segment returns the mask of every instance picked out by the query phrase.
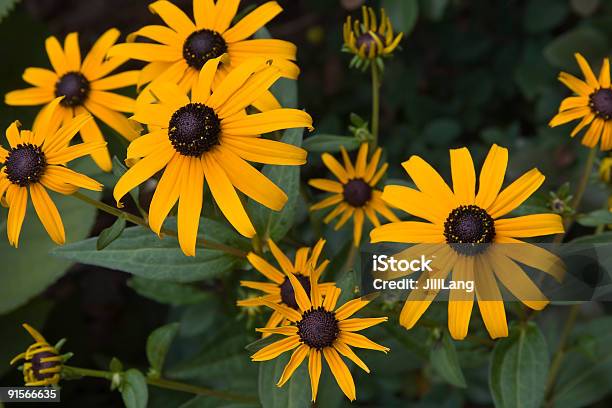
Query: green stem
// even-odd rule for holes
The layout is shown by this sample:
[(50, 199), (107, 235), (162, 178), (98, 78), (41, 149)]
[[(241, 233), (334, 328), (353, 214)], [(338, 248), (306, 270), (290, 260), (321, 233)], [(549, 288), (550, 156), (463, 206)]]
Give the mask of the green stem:
[[(149, 225), (146, 219), (124, 211), (92, 198), (77, 191), (72, 196), (88, 204), (93, 206), (102, 211), (117, 217), (122, 217), (134, 224), (150, 229)], [(199, 237), (197, 240), (198, 245), (202, 247), (222, 251), (234, 256), (245, 259), (246, 255), (245, 251), (222, 244), (209, 241)], [(177, 231), (165, 228), (161, 228), (161, 234), (178, 238), (178, 234)]]
[(565, 354), (567, 341), (576, 322), (580, 307), (579, 303), (571, 306), (571, 307), (560, 337), (559, 342), (552, 361), (546, 385), (547, 407), (552, 405), (554, 400), (553, 389)]
[(372, 108), (371, 127), (372, 139), (370, 143), (370, 151), (373, 153), (378, 144), (379, 125), (380, 113), (380, 92), (381, 80), (379, 68), (377, 64), (373, 61), (370, 65), (371, 65), (372, 96)]
[(596, 147), (593, 147), (589, 152), (583, 171), (581, 178), (578, 185), (571, 203), (571, 207), (573, 211), (572, 215), (567, 216), (564, 222), (564, 228), (565, 232), (556, 236), (553, 243), (561, 243), (565, 235), (569, 230), (575, 220), (577, 214), (590, 178), (597, 153)]
[[(258, 400), (254, 397), (241, 395), (229, 392), (219, 391), (199, 386), (179, 382), (160, 378), (146, 378), (147, 384), (160, 388), (199, 395), (204, 395), (221, 399), (234, 401), (247, 402), (255, 402)], [(107, 371), (90, 369), (68, 366), (63, 366), (63, 373), (74, 376), (100, 378), (112, 381), (116, 373)]]

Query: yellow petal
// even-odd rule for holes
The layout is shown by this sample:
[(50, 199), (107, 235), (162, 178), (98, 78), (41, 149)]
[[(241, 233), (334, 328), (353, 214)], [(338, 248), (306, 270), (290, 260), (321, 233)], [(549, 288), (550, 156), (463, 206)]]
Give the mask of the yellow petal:
[(461, 148), (459, 149), (451, 149), (450, 153), (453, 187), (455, 195), (461, 204), (466, 205), (470, 205), (474, 203), (475, 197), (475, 189), (476, 179), (473, 161), (469, 151), (467, 148)]
[(68, 34), (65, 39), (64, 44), (65, 56), (68, 70), (76, 72), (80, 71), (81, 63), (81, 56), (79, 44), (78, 39), (78, 33), (74, 32)]
[(414, 216), (424, 219), (436, 224), (443, 224), (445, 219), (449, 214), (448, 210), (431, 199), (423, 193), (417, 190), (408, 187), (396, 185), (389, 185), (385, 187), (381, 198), (388, 204)]
[(180, 34), (185, 37), (195, 31), (195, 26), (189, 17), (180, 9), (175, 5), (168, 1), (163, 0), (161, 1), (157, 1), (149, 5), (149, 10), (153, 13), (158, 14), (167, 25)]
[(339, 329), (343, 331), (347, 331), (351, 332), (358, 331), (368, 328), (386, 321), (389, 319), (386, 317), (381, 317), (379, 318), (357, 318), (347, 319), (343, 320), (338, 323)]
[(288, 363), (285, 367), (281, 376), (277, 384), (278, 388), (282, 386), (289, 380), (291, 376), (303, 361), (309, 351), (309, 347), (305, 344), (301, 344), (293, 353)]
[(236, 15), (240, 1), (241, 0), (217, 0), (216, 7), (216, 17), (213, 29), (218, 32), (221, 33), (225, 32)]
[(593, 88), (597, 89), (599, 87), (599, 83), (592, 70), (588, 63), (581, 54), (575, 53), (574, 55), (586, 80), (588, 85)]
[(178, 237), (181, 248), (187, 256), (195, 256), (196, 250), (196, 244), (201, 211), (202, 207), (204, 176), (199, 158), (189, 158), (187, 166), (184, 170), (181, 178), (182, 184), (179, 201), (178, 216)]
[(300, 345), (300, 338), (297, 334), (292, 336), (288, 337), (271, 344), (261, 349), (251, 356), (252, 361), (263, 361), (270, 360), (274, 358), (287, 351), (294, 349)]
[(413, 156), (407, 161), (401, 164), (415, 183), (419, 190), (449, 208), (449, 211), (458, 206), (458, 201), (446, 183), (433, 167), (418, 156)]
[(69, 71), (69, 67), (63, 50), (59, 42), (56, 37), (52, 36), (46, 39), (45, 44), (47, 54), (55, 72), (60, 76), (64, 74)]
[[(239, 135), (249, 136), (272, 132), (277, 130), (306, 127), (312, 130), (312, 119), (309, 114), (301, 110), (295, 109), (283, 108), (250, 115), (232, 120), (228, 119), (222, 121), (222, 131), (232, 135)], [(215, 94), (213, 93), (211, 100)]]
[(65, 242), (65, 233), (63, 224), (57, 208), (42, 185), (33, 182), (30, 186), (30, 193), (32, 198), (32, 202), (35, 209), (41, 222), (51, 238), (56, 244), (63, 245)]
[(337, 352), (348, 358), (365, 371), (365, 372), (369, 373), (370, 371), (366, 364), (352, 351), (352, 349), (343, 342), (339, 340), (336, 340), (333, 345)]
[(564, 232), (562, 220), (558, 214), (534, 214), (522, 216), (495, 220), (495, 229), (497, 235), (508, 237), (532, 237), (555, 234)]
[(276, 1), (268, 1), (251, 12), (244, 17), (228, 30), (223, 33), (223, 37), (226, 42), (230, 43), (246, 39), (256, 32), (260, 28), (264, 26), (283, 10)]
[(372, 230), (370, 234), (371, 243), (382, 242), (420, 243), (435, 243), (444, 242), (445, 238), (443, 234), (443, 226), (423, 222), (409, 221), (402, 221), (383, 225)]
[(305, 163), (307, 152), (302, 148), (289, 144), (277, 141), (265, 139), (237, 137), (223, 136), (223, 144), (239, 156), (246, 160), (257, 163), (281, 165), (300, 165)]
[(322, 161), (326, 166), (336, 177), (342, 184), (346, 184), (349, 178), (348, 174), (346, 170), (333, 156), (328, 153), (324, 153), (321, 157)]
[(508, 159), (508, 150), (495, 144), (494, 143), (489, 151), (481, 170), (479, 180), (479, 187), (475, 202), (480, 208), (488, 208), (494, 201), (502, 186), (505, 175)]
[(177, 153), (175, 153), (174, 157), (170, 160), (157, 186), (150, 205), (149, 214), (149, 224), (152, 230), (159, 235), (165, 219), (170, 211), (176, 203), (179, 197), (181, 189), (181, 175), (188, 170), (188, 166), (189, 162), (188, 158)]
[(14, 185), (11, 185), (7, 193), (7, 197), (10, 192), (9, 210), (7, 224), (7, 232), (9, 244), (17, 248), (22, 225), (25, 217), (27, 205), (27, 195), (28, 197), (27, 189), (23, 187), (18, 187)]
[(322, 368), (321, 359), (321, 351), (317, 349), (311, 349), (310, 351), (308, 368), (311, 384), (311, 388), (312, 402), (315, 402), (317, 397), (319, 380)]
[(353, 402), (356, 398), (356, 392), (354, 382), (350, 372), (345, 364), (340, 357), (336, 350), (331, 348), (325, 348), (322, 350), (325, 358), (339, 386), (345, 395)]
[(526, 173), (503, 190), (497, 197), (491, 206), (487, 211), (492, 218), (496, 219), (510, 212), (519, 206), (533, 194), (542, 184), (546, 178), (535, 168)]

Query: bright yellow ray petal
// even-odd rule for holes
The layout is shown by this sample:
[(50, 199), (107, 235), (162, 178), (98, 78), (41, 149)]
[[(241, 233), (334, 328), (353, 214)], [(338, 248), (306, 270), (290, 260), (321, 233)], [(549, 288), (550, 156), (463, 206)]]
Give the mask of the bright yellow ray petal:
[(346, 365), (342, 360), (336, 350), (331, 348), (325, 348), (322, 350), (325, 358), (339, 386), (345, 395), (353, 402), (356, 398), (356, 392), (354, 382), (351, 374)]
[(453, 188), (455, 195), (460, 203), (464, 205), (470, 205), (474, 203), (475, 197), (475, 191), (476, 179), (473, 161), (469, 151), (467, 148), (461, 148), (459, 149), (451, 149), (450, 152), (451, 168), (452, 172)]
[(365, 179), (366, 175), (366, 167), (368, 151), (368, 144), (363, 142), (359, 149), (355, 163), (355, 177)]
[(144, 37), (146, 38), (162, 44), (177, 48), (182, 48), (185, 38), (169, 27), (161, 25), (149, 25), (141, 28), (137, 31), (132, 33), (127, 36), (127, 42), (130, 43), (136, 42), (138, 37)]
[(134, 43), (123, 43), (113, 46), (108, 52), (108, 57), (127, 57), (138, 60), (150, 62), (159, 61), (176, 61), (182, 58), (181, 50), (166, 45), (160, 44)]
[(591, 87), (596, 89), (599, 87), (599, 83), (592, 70), (590, 66), (583, 56), (579, 53), (575, 53), (574, 55), (586, 80), (587, 84)]
[(285, 275), (261, 257), (252, 252), (247, 255), (248, 260), (254, 268), (267, 278), (273, 282), (277, 284), (282, 284), (285, 279)]
[(479, 187), (477, 195), (475, 199), (475, 204), (482, 208), (488, 208), (494, 201), (502, 186), (505, 175), (508, 159), (508, 150), (495, 144), (490, 149), (481, 170), (479, 180)]
[[(222, 121), (222, 131), (232, 135), (238, 135), (249, 136), (261, 134), (283, 129), (307, 127), (306, 128), (312, 129), (312, 118), (308, 113), (297, 109), (283, 108), (255, 114), (233, 120), (227, 119)], [(214, 92), (211, 99), (215, 96)]]
[(69, 71), (69, 67), (63, 50), (61, 45), (56, 37), (52, 36), (46, 39), (45, 44), (46, 51), (48, 55), (51, 64), (54, 70), (58, 75), (62, 75)]
[(201, 158), (201, 163), (207, 183), (210, 189), (215, 201), (225, 216), (238, 232), (247, 237), (251, 237), (255, 234), (255, 230), (234, 188), (223, 167), (212, 156), (204, 154)]
[(204, 176), (199, 158), (189, 158), (187, 168), (183, 170), (182, 179), (182, 184), (179, 201), (178, 214), (178, 237), (181, 248), (187, 256), (195, 256), (196, 250), (196, 244), (201, 211), (202, 207)]
[(564, 232), (562, 220), (558, 214), (533, 214), (522, 216), (495, 220), (495, 228), (496, 234), (506, 237), (531, 237), (555, 234)]
[(389, 185), (385, 187), (381, 197), (385, 202), (394, 207), (398, 208), (407, 213), (426, 220), (436, 224), (443, 224), (449, 213), (444, 206), (440, 206), (437, 202), (433, 201), (423, 193), (410, 187), (395, 185)]
[[(473, 293), (466, 290), (456, 289), (450, 289), (448, 305), (448, 329), (453, 339), (458, 340), (464, 339), (467, 334), (473, 306)], [(474, 257), (459, 256), (452, 272), (452, 279), (456, 281), (468, 281), (473, 280)]]
[(195, 31), (195, 26), (189, 17), (180, 9), (169, 1), (161, 0), (150, 4), (148, 7), (151, 12), (160, 16), (168, 26), (185, 37)]
[(65, 233), (63, 223), (57, 208), (42, 185), (38, 183), (32, 183), (30, 186), (30, 193), (32, 198), (32, 202), (36, 212), (42, 224), (52, 240), (59, 245), (63, 245), (65, 242)]
[(346, 170), (332, 155), (328, 153), (324, 153), (321, 157), (322, 161), (326, 166), (342, 184), (347, 183), (349, 178), (348, 174)]
[(101, 191), (103, 186), (103, 185), (91, 178), (83, 174), (74, 171), (63, 166), (49, 165), (46, 169), (43, 177), (53, 185), (69, 184), (79, 188), (83, 188), (94, 191)]
[(8, 197), (10, 193), (9, 210), (7, 224), (7, 233), (9, 244), (17, 248), (22, 225), (25, 217), (27, 205), (27, 196), (28, 198), (27, 188), (11, 185), (7, 193)]
[(344, 356), (348, 358), (365, 371), (365, 372), (370, 373), (370, 371), (366, 364), (352, 351), (352, 349), (343, 342), (339, 340), (336, 340), (333, 345), (337, 352)]
[(34, 86), (43, 88), (54, 89), (55, 85), (59, 78), (57, 74), (50, 70), (41, 68), (29, 67), (31, 68), (26, 68), (22, 76), (25, 81)]
[(387, 321), (389, 319), (386, 317), (382, 317), (378, 318), (354, 318), (342, 320), (338, 324), (339, 329), (343, 331), (348, 331), (350, 332), (359, 331)]
[(218, 57), (207, 61), (199, 73), (197, 82), (192, 91), (192, 100), (195, 102), (206, 103), (211, 95), (213, 81), (219, 65), (223, 57)]
[(216, 17), (213, 29), (218, 32), (221, 33), (225, 32), (236, 15), (240, 1), (241, 0), (217, 0), (216, 7)]
[(65, 164), (77, 158), (88, 155), (105, 148), (106, 146), (106, 142), (92, 142), (90, 143), (83, 143), (69, 146), (64, 149), (46, 154), (46, 159), (48, 164)]
[(364, 336), (360, 334), (351, 332), (340, 332), (338, 339), (343, 342), (350, 346), (361, 348), (374, 350), (379, 351), (388, 352), (390, 349), (376, 343)]
[(492, 204), (487, 210), (490, 216), (495, 219), (500, 217), (510, 212), (519, 206), (533, 194), (542, 184), (545, 178), (539, 171), (540, 170), (534, 168), (519, 178), (503, 190), (500, 193)]
[(572, 109), (563, 111), (554, 116), (549, 123), (549, 127), (555, 127), (569, 122), (574, 120), (588, 115), (591, 113), (591, 109), (588, 107), (580, 107)]
[(604, 58), (600, 71), (598, 80), (601, 87), (604, 88), (610, 88), (610, 67), (609, 58)]
[(140, 135), (140, 131), (134, 122), (130, 122), (127, 118), (120, 113), (114, 111), (91, 100), (85, 101), (85, 108), (97, 118), (116, 131), (122, 136), (131, 141)]
[(120, 33), (117, 29), (111, 28), (99, 37), (83, 60), (81, 71), (91, 82), (101, 77), (101, 73), (99, 69), (106, 57), (106, 54), (109, 48), (116, 42), (120, 35)]
[(311, 385), (311, 391), (312, 399), (311, 397), (312, 402), (316, 401), (318, 390), (318, 386), (321, 372), (322, 368), (321, 359), (321, 351), (316, 349), (311, 349), (310, 351), (308, 367)]
[(362, 208), (356, 208), (355, 211), (353, 221), (354, 225), (353, 234), (353, 241), (355, 247), (360, 245), (363, 227), (364, 221), (364, 212)]
[(604, 127), (605, 121), (598, 117), (596, 117), (585, 134), (582, 140), (582, 144), (589, 147), (595, 147), (598, 143)]
[(285, 165), (303, 165), (306, 161), (307, 152), (302, 148), (289, 144), (277, 141), (265, 139), (224, 136), (222, 136), (223, 144), (243, 159), (253, 162), (266, 164)]
[(382, 242), (421, 243), (435, 243), (444, 242), (445, 238), (443, 234), (443, 226), (423, 222), (409, 221), (402, 221), (383, 225), (372, 230), (370, 234), (371, 243)]
[(309, 352), (309, 348), (306, 344), (301, 344), (293, 353), (289, 361), (285, 367), (277, 384), (278, 388), (282, 386), (291, 378), (291, 376), (303, 361)]
[(407, 161), (401, 164), (415, 183), (419, 190), (449, 208), (449, 211), (458, 206), (458, 202), (455, 196), (446, 183), (434, 168), (418, 156), (413, 156)]
[(337, 320), (341, 321), (350, 317), (358, 311), (369, 304), (371, 302), (363, 297), (361, 298), (354, 299), (346, 303), (335, 311), (336, 317)]
[(336, 193), (343, 193), (343, 188), (342, 184), (335, 181), (324, 179), (310, 179), (308, 182), (309, 185), (313, 187), (324, 191)]
[(486, 256), (479, 256), (475, 258), (474, 267), (474, 283), (475, 291), (481, 315), (490, 337), (494, 339), (508, 336), (508, 329), (503, 299), (496, 281), (493, 270), (489, 264)]
[(217, 13), (216, 12), (215, 4), (214, 0), (193, 0), (193, 13), (196, 24), (197, 29), (203, 29), (201, 28), (211, 29), (213, 28)]
[(226, 42), (230, 43), (243, 40), (249, 37), (266, 24), (282, 11), (282, 9), (276, 1), (268, 1), (245, 16), (232, 27), (223, 33), (223, 36)]
[(581, 96), (587, 96), (591, 94), (594, 90), (588, 85), (583, 81), (570, 74), (563, 72), (561, 72), (558, 77), (559, 81), (560, 81), (577, 94)]
[(78, 33), (74, 32), (68, 34), (65, 39), (64, 44), (64, 48), (66, 61), (68, 70), (77, 72), (80, 71), (81, 65), (81, 54), (78, 39)]
[(261, 349), (251, 356), (252, 361), (266, 361), (275, 358), (281, 354), (287, 351), (294, 349), (300, 345), (300, 338), (297, 334), (275, 342)]
[(270, 58), (278, 58), (290, 60), (295, 60), (297, 48), (293, 43), (286, 41), (275, 39), (254, 39), (252, 40), (244, 40), (228, 44), (228, 50), (231, 55), (240, 58), (265, 55)]
[(279, 334), (287, 336), (289, 336), (297, 334), (298, 330), (297, 326), (284, 326), (280, 327), (276, 327), (270, 328), (272, 327), (262, 328), (257, 328), (256, 331), (264, 333)]
[(53, 100), (55, 95), (53, 89), (35, 87), (37, 88), (32, 88), (10, 91), (5, 96), (5, 102), (7, 105), (22, 106), (28, 106), (44, 104)]

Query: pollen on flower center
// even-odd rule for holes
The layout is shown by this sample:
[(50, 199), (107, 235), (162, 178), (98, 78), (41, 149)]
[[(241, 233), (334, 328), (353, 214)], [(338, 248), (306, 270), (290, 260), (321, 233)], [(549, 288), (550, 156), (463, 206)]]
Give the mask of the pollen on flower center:
[(45, 359), (52, 357), (57, 357), (57, 354), (49, 351), (42, 351), (33, 355), (31, 359), (31, 368), (33, 372), (34, 376), (37, 380), (42, 380), (53, 377), (57, 372), (40, 372), (60, 365), (60, 362), (56, 361), (42, 361)]
[(612, 89), (607, 88), (605, 89), (600, 89), (592, 93), (589, 97), (589, 105), (594, 113), (598, 116), (602, 118), (607, 120), (612, 118)]
[[(295, 297), (295, 293), (292, 285), (287, 276), (284, 281), (280, 286), (281, 298), (283, 303), (290, 307), (294, 309), (298, 309), (298, 305)], [(311, 289), (309, 277), (301, 274), (297, 274), (296, 277), (304, 289), (307, 295), (310, 296), (310, 289)]]
[(346, 183), (343, 187), (343, 192), (344, 200), (350, 205), (354, 207), (361, 207), (365, 205), (370, 199), (372, 195), (372, 189), (370, 185), (361, 179), (353, 179)]
[(11, 149), (5, 161), (5, 171), (9, 180), (14, 184), (24, 187), (32, 183), (38, 182), (43, 174), (46, 166), (46, 158), (40, 147), (32, 144), (18, 144), (15, 148)]
[(55, 97), (65, 96), (60, 103), (61, 105), (68, 107), (72, 107), (82, 105), (86, 100), (90, 90), (90, 85), (88, 80), (79, 72), (68, 72), (61, 77), (57, 82), (55, 86)]
[(467, 255), (481, 252), (486, 246), (477, 244), (488, 244), (492, 242), (495, 234), (494, 220), (485, 210), (475, 205), (462, 206), (451, 211), (444, 224), (444, 233), (447, 243), (452, 244), (473, 244), (471, 245), (457, 245), (453, 246), (458, 252)]
[(203, 29), (192, 33), (192, 34), (187, 37), (183, 46), (183, 56), (188, 65), (199, 70), (203, 67), (206, 62), (211, 59), (216, 58), (227, 52), (227, 44), (221, 35), (215, 31), (207, 29)]
[(327, 347), (331, 347), (338, 336), (339, 332), (339, 328), (335, 313), (324, 309), (322, 306), (315, 309), (313, 308), (303, 313), (302, 319), (297, 323), (298, 333), (302, 342), (312, 348), (321, 349)]
[(198, 157), (219, 143), (220, 121), (213, 109), (201, 103), (190, 103), (175, 111), (170, 120), (168, 130), (169, 138), (176, 151), (183, 155), (187, 156)]

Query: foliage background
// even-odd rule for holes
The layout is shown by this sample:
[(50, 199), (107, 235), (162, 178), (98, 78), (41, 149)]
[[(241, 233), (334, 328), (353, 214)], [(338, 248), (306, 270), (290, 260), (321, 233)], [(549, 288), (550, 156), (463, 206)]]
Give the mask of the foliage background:
[[(509, 179), (536, 165), (548, 178), (542, 196), (577, 176), (584, 149), (568, 137), (568, 127), (548, 128), (547, 123), (568, 91), (556, 79), (559, 69), (577, 73), (573, 52), (580, 51), (598, 68), (602, 57), (612, 54), (612, 3), (601, 0), (420, 0), (386, 0), (381, 2), (390, 14), (397, 29), (407, 33), (400, 50), (386, 65), (382, 94), (381, 143), (391, 164), (388, 178), (396, 184), (407, 182), (399, 164), (413, 154), (422, 155), (447, 177), (449, 148), (468, 145), (479, 164), (492, 142), (511, 148)], [(150, 331), (169, 322), (181, 323), (177, 337), (167, 357), (165, 375), (183, 381), (256, 396), (260, 367), (250, 361), (244, 345), (256, 340), (252, 329), (263, 321), (262, 316), (248, 315), (235, 308), (234, 301), (246, 294), (237, 288), (242, 271), (240, 264), (222, 272), (203, 262), (196, 271), (207, 279), (186, 285), (160, 284), (115, 270), (77, 264), (47, 253), (53, 246), (30, 210), (20, 250), (9, 248), (4, 233), (5, 209), (0, 210), (0, 250), (0, 385), (20, 385), (19, 373), (8, 368), (8, 360), (29, 342), (18, 324), (25, 320), (40, 328), (51, 342), (67, 336), (67, 349), (76, 353), (71, 365), (106, 368), (114, 355), (128, 367), (148, 368), (145, 346)], [(407, 332), (394, 322), (369, 331), (374, 339), (391, 347), (393, 354), (361, 353), (374, 374), (368, 376), (354, 369), (359, 399), (350, 406), (406, 406), (425, 407), (492, 406), (493, 401), (488, 378), (492, 345), (475, 313), (469, 340), (454, 344), (441, 334), (446, 326), (444, 305), (435, 305), (417, 329)], [(360, 7), (360, 0), (279, 1), (286, 11), (267, 27), (275, 37), (290, 40), (298, 45), (298, 59), (302, 72), (298, 85), (299, 103), (315, 118), (316, 134), (347, 135), (348, 116), (352, 111), (367, 119), (370, 107), (369, 76), (347, 68), (350, 57), (341, 53), (341, 25), (347, 13)], [(46, 36), (78, 31), (84, 50), (108, 27), (117, 27), (125, 34), (156, 20), (146, 9), (145, 0), (23, 0), (9, 16), (0, 21), (0, 94), (25, 86), (19, 75), (27, 66), (48, 66), (43, 44)], [(570, 340), (571, 351), (562, 368), (555, 406), (610, 406), (612, 363), (610, 307), (592, 303), (582, 308), (587, 318)], [(335, 233), (321, 227), (319, 216), (309, 216), (306, 210), (312, 191), (305, 188), (296, 203), (295, 226), (285, 239), (286, 243), (312, 244), (321, 232), (329, 239), (325, 254), (339, 266), (344, 260), (349, 229)], [(59, 200), (70, 243), (96, 236), (115, 220), (68, 199)], [(65, 382), (62, 407), (122, 407), (121, 395), (109, 392), (107, 383), (99, 379)], [(555, 347), (567, 309), (555, 305), (535, 319), (544, 337), (529, 343), (532, 361), (545, 363)], [(188, 394), (160, 391), (150, 387), (149, 407), (204, 407), (224, 405), (220, 400), (193, 398)], [(288, 406), (310, 392), (306, 382), (292, 381), (281, 394), (273, 394), (275, 379), (264, 379), (265, 404)], [(17, 118), (29, 126), (37, 109), (0, 106), (0, 130)], [(349, 405), (329, 378), (325, 378), (317, 406), (324, 407)], [(586, 210), (599, 208), (609, 191), (597, 182), (590, 187), (584, 205)], [(302, 181), (325, 172), (316, 152), (301, 172)], [(114, 176), (96, 173), (88, 159), (78, 164), (109, 186)], [(539, 383), (546, 380), (538, 365), (522, 367)], [(107, 129), (115, 154), (120, 158), (125, 145)], [(351, 276), (337, 276), (347, 289), (355, 285)], [(142, 188), (139, 200), (146, 206), (151, 188)], [(499, 406), (520, 406), (519, 400), (496, 400)], [(0, 0), (1, 17), (14, 1)], [(576, 227), (570, 237), (592, 232), (585, 227)], [(523, 407), (536, 402), (526, 393)], [(277, 366), (265, 371), (279, 377)], [(113, 204), (108, 190), (102, 199)], [(531, 327), (524, 335), (538, 337)], [(176, 1), (187, 9), (189, 1)], [(306, 229), (311, 220), (318, 228)]]

